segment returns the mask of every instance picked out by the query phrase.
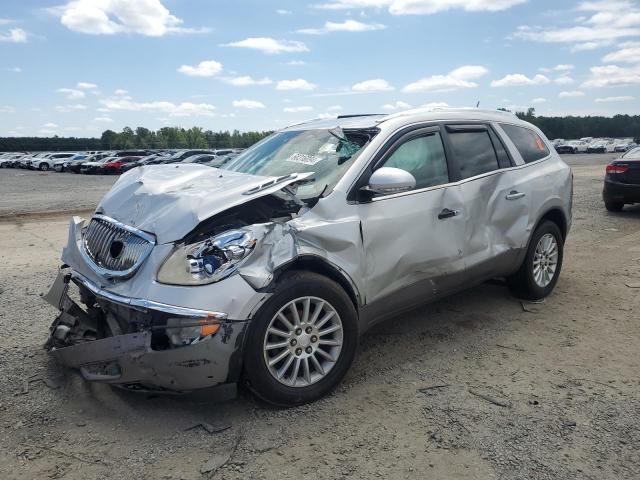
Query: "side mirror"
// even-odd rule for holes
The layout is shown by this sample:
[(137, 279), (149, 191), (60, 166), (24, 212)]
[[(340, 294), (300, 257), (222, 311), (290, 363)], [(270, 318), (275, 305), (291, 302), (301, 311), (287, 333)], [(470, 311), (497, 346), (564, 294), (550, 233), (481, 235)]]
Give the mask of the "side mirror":
[(397, 193), (412, 190), (416, 185), (416, 179), (412, 174), (402, 169), (390, 167), (383, 167), (374, 171), (369, 180), (368, 184), (363, 190), (377, 194), (386, 194)]

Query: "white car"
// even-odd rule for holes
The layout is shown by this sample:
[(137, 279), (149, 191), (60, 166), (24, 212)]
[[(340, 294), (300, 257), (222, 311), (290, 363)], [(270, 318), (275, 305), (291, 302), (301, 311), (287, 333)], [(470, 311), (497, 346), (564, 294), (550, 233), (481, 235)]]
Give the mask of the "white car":
[(73, 153), (52, 153), (42, 157), (33, 157), (30, 161), (28, 168), (31, 169), (37, 169), (42, 171), (46, 171), (54, 168), (56, 161), (72, 157), (77, 154)]

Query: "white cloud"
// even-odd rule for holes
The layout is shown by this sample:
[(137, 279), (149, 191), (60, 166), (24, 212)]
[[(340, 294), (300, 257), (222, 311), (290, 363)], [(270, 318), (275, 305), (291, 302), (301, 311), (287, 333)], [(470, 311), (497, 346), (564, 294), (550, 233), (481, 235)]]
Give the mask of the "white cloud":
[(5, 32), (0, 32), (0, 42), (17, 43), (26, 43), (28, 38), (28, 33), (24, 30), (20, 28), (13, 28)]
[(403, 92), (411, 93), (424, 92), (446, 92), (460, 89), (475, 88), (480, 85), (470, 80), (475, 80), (487, 74), (488, 70), (482, 66), (464, 66), (456, 69), (445, 75), (435, 75), (421, 79), (407, 85), (403, 88)]
[(127, 97), (114, 97), (100, 101), (109, 111), (140, 111), (159, 112), (167, 114), (172, 117), (195, 116), (214, 116), (216, 107), (212, 105), (203, 103), (197, 104), (189, 102), (184, 102), (177, 104), (166, 101), (136, 102)]
[(614, 97), (610, 97), (596, 98), (594, 101), (597, 103), (621, 102), (633, 101), (636, 98), (632, 96), (612, 96)]
[(232, 103), (233, 107), (237, 108), (252, 109), (262, 109), (266, 107), (262, 102), (251, 100), (245, 99), (240, 100), (234, 100)]
[(539, 70), (545, 73), (556, 72), (561, 72), (565, 73), (571, 71), (575, 68), (575, 66), (571, 64), (560, 64), (550, 68), (540, 68)]
[(114, 91), (114, 95), (119, 96), (123, 96), (128, 94), (128, 91), (124, 89), (117, 89)]
[(212, 60), (205, 60), (207, 61), (202, 61), (195, 66), (185, 65), (180, 66), (177, 70), (179, 72), (189, 76), (207, 77), (211, 77), (216, 75), (223, 69), (222, 64), (216, 61)]
[(58, 125), (52, 122), (50, 122), (43, 125), (43, 128), (48, 129), (54, 129), (58, 128)]
[(528, 77), (522, 74), (509, 74), (499, 80), (495, 80), (491, 82), (491, 87), (504, 87), (525, 86), (544, 85), (550, 82), (549, 78), (543, 75), (538, 74), (531, 78)]
[(72, 104), (70, 105), (57, 106), (56, 105), (55, 110), (61, 113), (67, 113), (85, 110), (87, 109), (87, 106), (82, 104)]
[(553, 82), (558, 85), (567, 85), (572, 84), (575, 82), (573, 78), (567, 75), (562, 76), (554, 79)]
[(330, 106), (326, 109), (329, 111), (340, 111), (344, 108), (340, 105), (332, 105), (334, 106)]
[(293, 80), (282, 80), (277, 83), (276, 88), (278, 90), (286, 91), (287, 90), (302, 90), (309, 91), (314, 89), (318, 86), (305, 80), (300, 78)]
[(364, 81), (354, 84), (351, 88), (352, 91), (357, 92), (381, 92), (394, 90), (394, 87), (387, 82), (386, 80), (378, 78)]
[(429, 103), (421, 105), (421, 107), (428, 108), (445, 108), (450, 106), (445, 102), (429, 102)]
[(97, 88), (97, 85), (93, 83), (85, 82), (79, 82), (76, 84), (76, 88), (81, 89), (88, 90), (92, 90)]
[(456, 8), (460, 8), (469, 11), (498, 11), (505, 10), (514, 6), (525, 2), (527, 0), (329, 0), (329, 2), (317, 5), (317, 8), (334, 10), (349, 9), (374, 8), (388, 8), (389, 12), (394, 15), (427, 14), (432, 14)]
[(242, 87), (243, 86), (266, 85), (273, 84), (272, 80), (266, 77), (259, 79), (255, 79), (249, 76), (237, 76), (235, 77), (222, 77), (219, 79), (230, 85)]
[(337, 114), (335, 113), (325, 112), (327, 113), (321, 113), (317, 115), (317, 118), (320, 119), (333, 119), (337, 117)]
[(8, 113), (6, 114), (15, 113), (16, 111), (16, 109), (14, 107), (6, 105), (2, 106), (0, 106), (0, 113)]
[(56, 90), (57, 92), (65, 95), (67, 99), (75, 100), (84, 98), (86, 96), (85, 92), (84, 92), (80, 90), (68, 88), (60, 88)]
[(95, 35), (104, 34), (133, 33), (156, 37), (162, 36), (168, 33), (206, 33), (210, 29), (202, 28), (198, 29), (181, 27), (183, 21), (170, 13), (160, 0), (73, 0), (57, 7), (50, 8), (49, 11), (59, 17), (62, 24), (71, 30), (82, 33)]
[(608, 63), (640, 63), (640, 42), (626, 42), (619, 45), (621, 48), (604, 56), (602, 61)]
[(10, 72), (17, 73), (21, 73), (22, 71), (23, 70), (19, 67), (6, 67), (5, 70)]
[(278, 40), (268, 37), (252, 37), (240, 41), (224, 44), (221, 46), (240, 48), (244, 48), (257, 50), (267, 54), (295, 53), (296, 52), (308, 52), (309, 50), (303, 42), (297, 41)]
[(377, 23), (365, 23), (354, 20), (346, 20), (346, 21), (339, 23), (327, 21), (322, 28), (317, 28), (299, 29), (296, 33), (316, 35), (320, 35), (335, 32), (362, 32), (386, 29), (385, 25)]
[(559, 93), (558, 97), (561, 98), (566, 98), (581, 97), (585, 95), (584, 92), (575, 90), (573, 91), (563, 91)]
[(387, 104), (383, 105), (380, 109), (390, 111), (402, 110), (406, 110), (412, 108), (408, 103), (401, 101), (396, 101), (395, 103)]
[(583, 1), (578, 6), (578, 10), (588, 14), (584, 16), (573, 15), (574, 26), (558, 28), (531, 27), (526, 25), (519, 27), (513, 35), (514, 37), (537, 42), (572, 44), (572, 51), (579, 51), (590, 50), (608, 45), (617, 39), (636, 36), (640, 35), (640, 10), (636, 4), (628, 0), (603, 0), (599, 1)]
[(296, 107), (284, 107), (283, 112), (289, 113), (293, 113), (308, 112), (313, 110), (313, 107), (309, 106), (300, 106)]
[(107, 123), (112, 123), (114, 122), (113, 119), (107, 116), (100, 116), (102, 117), (97, 117), (93, 120), (94, 122)]
[(293, 12), (289, 10), (283, 9), (277, 9), (276, 12), (277, 14), (282, 15), (291, 15)]
[(288, 62), (285, 64), (292, 66), (301, 66), (306, 64), (306, 62), (301, 60), (293, 60)]
[(590, 77), (582, 84), (582, 88), (614, 87), (637, 85), (640, 84), (640, 65), (627, 68), (614, 65), (608, 65), (606, 66), (595, 66), (590, 68)]
[(532, 105), (533, 104), (537, 104), (546, 103), (547, 101), (547, 99), (542, 97), (538, 97), (531, 100)]

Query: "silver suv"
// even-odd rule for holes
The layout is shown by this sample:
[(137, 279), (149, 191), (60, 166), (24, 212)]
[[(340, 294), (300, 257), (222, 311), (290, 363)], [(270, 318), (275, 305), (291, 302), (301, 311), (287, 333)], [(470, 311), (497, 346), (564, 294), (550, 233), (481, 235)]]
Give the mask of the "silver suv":
[(341, 381), (353, 360), (360, 335), (376, 323), (411, 308), (496, 277), (504, 277), (512, 291), (521, 298), (540, 299), (550, 294), (558, 280), (563, 258), (563, 246), (571, 223), (572, 175), (540, 130), (506, 112), (450, 109), (409, 111), (392, 115), (353, 116), (307, 122), (280, 130), (242, 153), (222, 169), (194, 164), (143, 166), (123, 175), (101, 202), (90, 222), (73, 217), (60, 273), (46, 299), (62, 311), (52, 325), (47, 349), (62, 364), (79, 369), (84, 378), (138, 390), (186, 392), (216, 386), (230, 394), (240, 380), (264, 400), (282, 406), (297, 405), (323, 397)]

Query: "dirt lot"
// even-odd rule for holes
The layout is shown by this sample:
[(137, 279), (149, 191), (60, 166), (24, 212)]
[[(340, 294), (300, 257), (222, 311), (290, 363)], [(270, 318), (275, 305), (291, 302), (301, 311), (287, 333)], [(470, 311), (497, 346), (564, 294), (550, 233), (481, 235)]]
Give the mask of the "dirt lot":
[[(574, 224), (566, 246), (565, 262), (556, 292), (542, 304), (520, 304), (500, 283), (487, 284), (390, 321), (366, 335), (351, 371), (335, 394), (314, 404), (291, 410), (270, 409), (246, 394), (231, 402), (216, 405), (202, 400), (138, 395), (88, 383), (51, 363), (41, 346), (55, 311), (39, 298), (53, 280), (66, 233), (66, 215), (28, 215), (0, 221), (0, 460), (0, 478), (223, 479), (353, 478), (558, 479), (640, 479), (640, 324), (640, 290), (626, 286), (640, 281), (640, 206), (628, 208), (619, 215), (605, 212), (600, 196), (603, 169), (607, 156), (569, 156), (575, 175)], [(61, 175), (15, 177), (17, 170), (0, 171), (0, 212), (90, 207), (113, 180), (66, 175), (53, 199), (42, 185)], [(212, 425), (213, 434), (196, 424)]]

